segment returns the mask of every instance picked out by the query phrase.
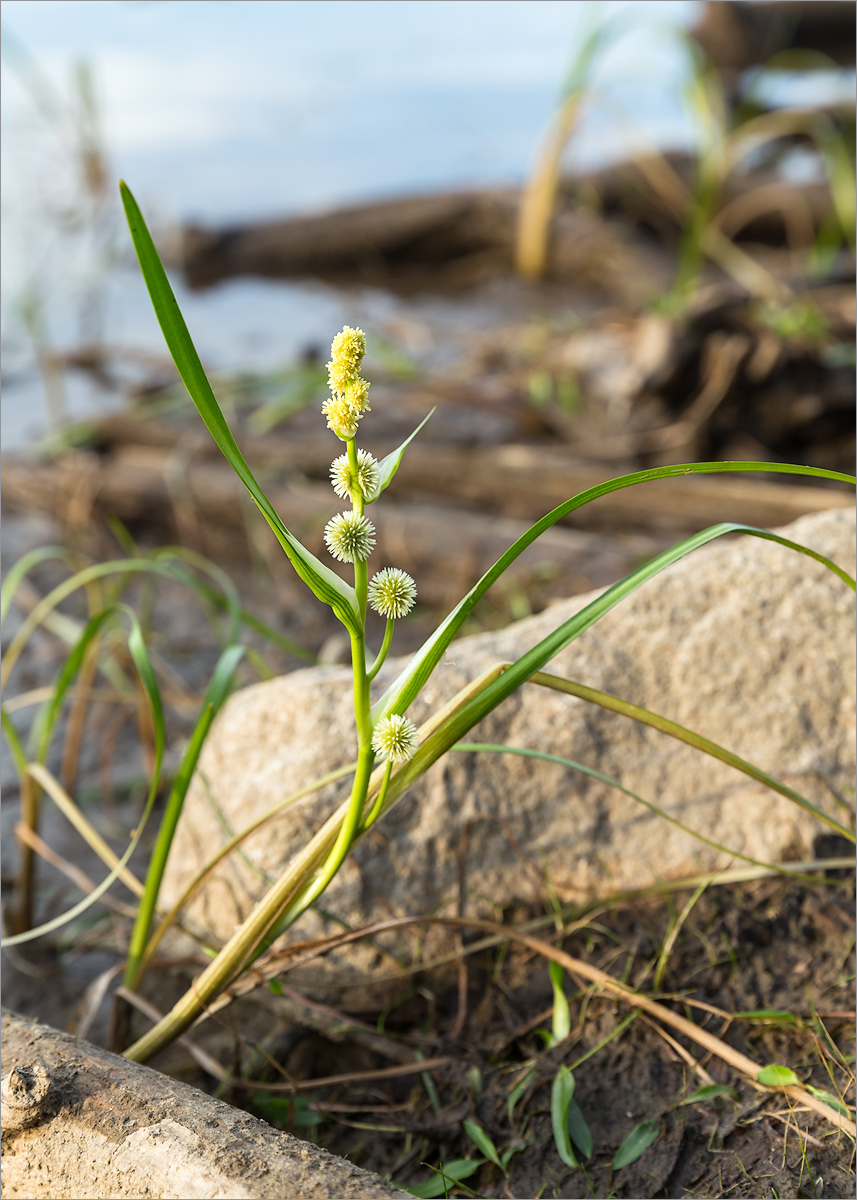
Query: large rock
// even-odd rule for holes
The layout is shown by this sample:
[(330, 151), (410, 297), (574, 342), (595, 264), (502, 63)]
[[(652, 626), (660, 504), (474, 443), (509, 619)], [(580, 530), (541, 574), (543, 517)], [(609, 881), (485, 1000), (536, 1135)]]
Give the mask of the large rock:
[[(854, 593), (825, 567), (776, 543), (746, 537), (711, 544), (655, 577), (557, 656), (548, 670), (622, 696), (679, 722), (736, 752), (843, 819), (836, 793), (848, 792), (854, 767)], [(323, 908), (351, 926), (387, 916), (455, 911), (461, 872), (467, 913), (542, 901), (550, 890), (567, 902), (728, 867), (739, 861), (691, 836), (618, 791), (564, 767), (514, 756), (455, 752), (436, 764), (356, 849), (323, 899)], [(812, 856), (814, 836), (827, 828), (811, 815), (748, 777), (652, 729), (565, 695), (528, 684), (473, 731), (471, 740), (545, 750), (592, 766), (731, 850), (769, 863)], [(210, 736), (187, 800), (164, 884), (163, 898), (172, 904), (203, 862), (224, 842), (224, 825), (235, 831), (282, 798), (355, 756), (349, 670), (321, 666), (251, 687), (231, 697)], [(271, 878), (347, 793), (342, 787), (329, 787), (265, 826), (222, 864), (185, 913), (186, 924), (219, 943), (227, 940)], [(454, 645), (410, 712), (418, 722), (489, 665), (519, 656), (597, 594), (569, 599), (501, 631), (464, 638)], [(838, 510), (802, 518), (783, 532), (854, 572), (854, 512)], [(342, 926), (311, 911), (295, 926), (295, 937), (337, 931)], [(348, 960), (361, 971), (389, 970), (389, 960), (368, 949)], [(378, 685), (385, 686), (404, 664), (402, 659), (385, 667)]]
[(311, 1143), (303, 1141), (186, 1084), (4, 1009), (2, 1016), (3, 1067), (2, 1100), (2, 1189), (7, 1200), (70, 1197), (182, 1200), (262, 1200), (269, 1197), (289, 1197), (293, 1200), (407, 1200), (408, 1194), (378, 1176)]

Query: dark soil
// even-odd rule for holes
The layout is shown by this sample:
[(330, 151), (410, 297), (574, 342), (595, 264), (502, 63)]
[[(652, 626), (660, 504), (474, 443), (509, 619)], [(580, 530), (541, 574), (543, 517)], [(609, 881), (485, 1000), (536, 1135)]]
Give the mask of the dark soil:
[[(320, 1144), (411, 1187), (430, 1176), (424, 1167), (479, 1155), (461, 1123), (474, 1120), (488, 1133), (500, 1153), (515, 1146), (506, 1177), (488, 1162), (465, 1182), (475, 1195), (519, 1197), (721, 1197), (850, 1196), (853, 1191), (853, 1146), (812, 1113), (791, 1112), (789, 1100), (755, 1092), (720, 1063), (688, 1047), (716, 1082), (735, 1086), (735, 1096), (686, 1105), (684, 1101), (702, 1083), (645, 1018), (638, 1018), (603, 1045), (630, 1014), (614, 1000), (569, 986), (573, 1027), (566, 1041), (545, 1051), (534, 1030), (550, 1027), (551, 993), (546, 964), (533, 956), (495, 951), (467, 962), (464, 1012), (458, 983), (437, 973), (415, 976), (413, 993), (392, 1012), (360, 1015), (364, 1021), (382, 1020), (386, 1033), (417, 1043), (426, 1057), (451, 1055), (454, 1062), (431, 1070), (434, 1089), (412, 1078), (301, 1089), (297, 1121), (322, 1118), (312, 1134)], [(833, 879), (811, 886), (775, 880), (709, 889), (699, 900), (675, 942), (659, 993), (708, 1029), (761, 1062), (793, 1063), (802, 1082), (853, 1098), (853, 887)], [(688, 894), (627, 902), (580, 919), (576, 932), (561, 943), (565, 949), (646, 990), (669, 928)], [(593, 1134), (594, 1153), (578, 1171), (563, 1166), (554, 1146), (550, 1115), (550, 1084), (559, 1065), (584, 1060), (575, 1070), (576, 1098)], [(309, 1033), (292, 1041), (278, 1071), (266, 1070), (264, 1078), (296, 1080), (383, 1068), (385, 1060)], [(627, 1134), (644, 1120), (660, 1124), (659, 1138), (635, 1163), (613, 1172), (612, 1157)], [(507, 1109), (509, 1094), (531, 1069), (534, 1075), (510, 1118)], [(254, 1111), (270, 1120), (284, 1104), (261, 1097)], [(778, 1010), (778, 1017), (730, 1019), (726, 1013)], [(686, 1006), (693, 999), (723, 1010), (719, 1017)]]

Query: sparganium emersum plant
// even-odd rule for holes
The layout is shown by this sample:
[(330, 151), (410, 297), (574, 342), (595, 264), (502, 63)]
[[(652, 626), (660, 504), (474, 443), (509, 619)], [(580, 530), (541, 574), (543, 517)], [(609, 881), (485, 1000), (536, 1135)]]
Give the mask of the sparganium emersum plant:
[[(355, 844), (435, 761), (452, 749), (493, 709), (525, 683), (545, 686), (623, 714), (681, 740), (764, 783), (853, 841), (852, 831), (790, 787), (695, 732), (615, 696), (543, 671), (552, 658), (639, 586), (688, 553), (726, 533), (740, 531), (816, 558), (854, 589), (854, 581), (826, 557), (766, 530), (725, 522), (688, 537), (604, 591), (515, 662), (497, 664), (450, 699), (417, 729), (407, 712), (458, 633), (486, 592), (529, 545), (564, 516), (609, 492), (672, 476), (733, 471), (759, 471), (811, 475), (853, 483), (852, 478), (827, 469), (759, 462), (682, 464), (655, 468), (612, 479), (572, 497), (540, 519), (508, 549), (459, 602), (381, 695), (372, 699), (371, 687), (388, 653), (396, 623), (411, 611), (418, 593), (413, 578), (394, 565), (383, 565), (370, 579), (368, 562), (375, 545), (374, 527), (367, 512), (393, 480), (411, 437), (380, 461), (355, 444), (362, 419), (368, 411), (369, 384), (360, 373), (367, 344), (363, 331), (346, 326), (333, 340), (328, 368), (330, 395), (321, 408), (329, 428), (345, 447), (329, 468), (334, 494), (352, 506), (330, 517), (323, 534), (327, 550), (337, 562), (351, 565), (354, 582), (347, 582), (302, 545), (287, 528), (251, 472), (227, 424), (201, 364), (140, 211), (124, 183), (121, 192), (134, 244), (159, 323), (180, 375), (213, 438), (263, 514), (295, 570), (320, 601), (327, 603), (349, 633), (352, 657), (356, 753), (348, 798), (319, 828), (172, 1010), (124, 1053), (142, 1062), (186, 1030), (325, 890)], [(242, 648), (232, 643), (224, 653), (163, 818), (132, 935), (125, 977), (125, 987), (136, 989), (175, 910), (151, 933), (160, 883), (190, 776), (214, 714), (224, 699)], [(132, 645), (153, 714), (160, 704), (156, 680), (137, 637)], [(387, 621), (381, 645), (375, 657), (367, 654), (366, 617), (369, 606)], [(55, 711), (87, 648), (81, 642), (52, 703)], [(127, 860), (139, 838), (139, 830), (120, 864), (75, 913), (100, 896)], [(20, 771), (48, 782), (46, 772), (15, 752)], [(6, 945), (38, 936), (46, 926), (4, 939)], [(160, 750), (145, 815), (151, 810), (160, 772)], [(14, 732), (4, 714), (4, 729), (14, 749)], [(739, 858), (743, 856), (705, 838), (708, 844)], [(340, 770), (314, 786), (346, 774)], [(568, 761), (574, 770), (591, 770)], [(613, 788), (621, 785), (600, 775)]]

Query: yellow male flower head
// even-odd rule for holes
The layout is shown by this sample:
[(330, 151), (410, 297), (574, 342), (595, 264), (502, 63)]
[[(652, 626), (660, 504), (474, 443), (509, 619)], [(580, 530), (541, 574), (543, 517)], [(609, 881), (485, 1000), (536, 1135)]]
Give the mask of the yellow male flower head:
[(344, 392), (348, 384), (357, 377), (361, 363), (366, 351), (366, 338), (362, 329), (345, 326), (341, 332), (334, 337), (331, 347), (331, 361), (327, 364), (331, 391), (338, 393)]
[(343, 391), (343, 398), (353, 410), (360, 414), (366, 411), (371, 411), (368, 401), (368, 394), (370, 386), (369, 382), (361, 378), (357, 377), (347, 384)]
[(322, 412), (326, 417), (328, 426), (342, 441), (355, 437), (361, 413), (357, 411), (342, 397), (330, 397), (322, 405)]

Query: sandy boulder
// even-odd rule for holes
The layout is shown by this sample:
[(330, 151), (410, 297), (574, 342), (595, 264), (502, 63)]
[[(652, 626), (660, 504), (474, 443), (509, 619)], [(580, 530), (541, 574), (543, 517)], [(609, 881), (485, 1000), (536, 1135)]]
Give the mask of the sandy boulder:
[[(560, 654), (547, 669), (658, 711), (737, 753), (843, 819), (840, 796), (855, 772), (854, 594), (821, 564), (776, 544), (743, 536), (711, 544), (658, 575)], [(615, 789), (559, 765), (507, 755), (454, 752), (438, 763), (359, 845), (322, 901), (325, 911), (352, 925), (387, 916), (455, 911), (461, 886), (465, 912), (493, 912), (516, 901), (539, 903), (550, 889), (569, 901), (738, 865), (740, 859), (706, 845)], [(573, 698), (527, 684), (472, 732), (470, 740), (547, 751), (595, 768), (734, 852), (767, 862), (812, 857), (814, 837), (827, 828), (815, 817), (746, 776), (653, 730)], [(201, 864), (224, 842), (224, 827), (237, 831), (264, 809), (355, 756), (348, 669), (320, 666), (251, 687), (232, 696), (213, 729), (187, 800), (164, 884), (163, 899), (172, 904)], [(301, 802), (253, 836), (221, 866), (185, 912), (188, 924), (220, 944), (227, 939), (275, 874), (348, 791), (332, 786)], [(451, 650), (410, 712), (418, 722), (493, 662), (518, 657), (597, 594), (570, 598), (504, 630), (460, 639)], [(781, 532), (854, 572), (855, 513), (840, 509), (803, 518)], [(342, 927), (312, 911), (294, 929), (303, 938)], [(383, 961), (368, 949), (349, 960), (369, 972)], [(388, 663), (377, 683), (383, 689), (404, 663)]]

